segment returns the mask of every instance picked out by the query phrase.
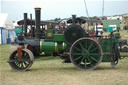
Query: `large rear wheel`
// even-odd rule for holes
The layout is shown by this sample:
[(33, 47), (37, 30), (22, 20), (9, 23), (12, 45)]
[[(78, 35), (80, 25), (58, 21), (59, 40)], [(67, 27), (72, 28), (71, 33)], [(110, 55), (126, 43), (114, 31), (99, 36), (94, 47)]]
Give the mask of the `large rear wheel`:
[(97, 65), (101, 62), (102, 58), (102, 51), (101, 47), (98, 42), (94, 40), (89, 38), (81, 38), (79, 39), (73, 43), (72, 47), (71, 45), (70, 54), (70, 59), (73, 64), (79, 69), (85, 70), (90, 69), (95, 69)]

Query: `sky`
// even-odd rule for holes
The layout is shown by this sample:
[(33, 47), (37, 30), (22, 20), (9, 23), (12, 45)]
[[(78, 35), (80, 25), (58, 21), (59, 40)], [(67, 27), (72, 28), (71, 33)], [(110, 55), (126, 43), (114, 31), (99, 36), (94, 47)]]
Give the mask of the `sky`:
[[(41, 9), (41, 20), (46, 20), (58, 18), (66, 18), (71, 17), (72, 14), (76, 14), (78, 16), (86, 16), (87, 18), (87, 12), (86, 14), (84, 0), (0, 0), (1, 4), (0, 3), (1, 8), (1, 12), (4, 13), (8, 13), (11, 19), (14, 21), (21, 19), (23, 19), (23, 13), (28, 13), (28, 17), (29, 16), (31, 12), (33, 14), (33, 18), (36, 18), (34, 17), (35, 15), (34, 8), (36, 7), (40, 7)], [(104, 14), (105, 16), (118, 15), (128, 13), (128, 0), (104, 0)], [(102, 4), (103, 0), (86, 0), (86, 2), (88, 10), (89, 16), (102, 16)]]
[(0, 14), (1, 12), (1, 0), (0, 1)]

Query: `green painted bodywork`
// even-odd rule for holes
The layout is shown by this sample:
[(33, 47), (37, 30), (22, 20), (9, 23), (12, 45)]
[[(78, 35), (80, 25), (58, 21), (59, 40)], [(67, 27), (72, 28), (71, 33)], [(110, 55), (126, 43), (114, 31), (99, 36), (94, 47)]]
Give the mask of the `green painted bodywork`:
[(49, 38), (53, 38), (53, 30), (52, 29), (48, 29), (47, 31), (46, 29), (46, 37)]
[[(60, 52), (65, 52), (65, 49), (69, 48), (68, 47), (64, 39), (64, 34), (55, 34), (54, 35), (53, 30), (47, 30), (47, 34), (46, 32), (47, 36), (46, 39), (50, 39), (49, 38), (53, 40), (54, 41), (47, 41), (41, 40), (40, 44), (40, 48), (41, 52), (57, 52), (55, 53)], [(119, 43), (120, 33), (114, 33), (113, 32), (112, 37), (110, 37), (111, 33), (106, 39), (104, 38), (101, 39), (100, 43), (99, 43), (102, 49), (103, 55), (102, 62), (111, 62), (111, 59), (113, 55), (113, 45), (117, 43)], [(51, 33), (52, 36), (48, 36), (48, 33)]]
[[(109, 39), (102, 39), (102, 41), (100, 43), (103, 53), (102, 63), (103, 62), (110, 62), (111, 58), (110, 56), (112, 55), (106, 55), (107, 53), (109, 54), (113, 53), (112, 52), (111, 40)], [(106, 53), (106, 54), (105, 54), (105, 53)]]
[(54, 52), (55, 50), (55, 42), (44, 42), (44, 40), (41, 40), (40, 43), (41, 48), (40, 46), (41, 53), (42, 52), (48, 52), (46, 51)]
[(54, 34), (53, 29), (48, 29), (46, 32), (46, 40), (41, 40), (40, 43), (40, 51), (43, 52), (57, 52), (55, 53), (59, 52), (63, 52), (61, 51), (65, 52), (64, 51), (67, 47), (67, 45), (64, 41), (64, 34)]
[(61, 43), (54, 42), (50, 42), (42, 40), (40, 42), (40, 51), (43, 52), (60, 52), (64, 51), (67, 47), (67, 44), (63, 42)]
[(113, 53), (113, 45), (119, 43), (119, 41), (118, 37), (120, 37), (120, 34), (118, 33), (116, 33), (112, 35), (112, 39), (110, 38), (106, 39), (102, 39), (100, 43), (101, 49), (102, 47), (103, 55), (102, 62), (110, 62), (111, 61), (111, 57)]
[(53, 37), (53, 41), (55, 42), (59, 42), (63, 41), (64, 43), (64, 35), (62, 34), (54, 34)]
[(109, 55), (103, 55), (102, 62), (111, 62), (111, 58), (113, 58)]
[[(100, 43), (100, 44), (102, 48), (103, 52), (111, 52), (112, 51), (111, 40), (109, 39), (102, 39)], [(113, 40), (112, 39), (112, 41), (113, 41)]]
[(50, 39), (48, 38), (53, 39), (54, 42), (64, 42), (64, 34), (54, 34), (53, 29), (48, 29), (46, 32), (46, 38), (48, 39)]

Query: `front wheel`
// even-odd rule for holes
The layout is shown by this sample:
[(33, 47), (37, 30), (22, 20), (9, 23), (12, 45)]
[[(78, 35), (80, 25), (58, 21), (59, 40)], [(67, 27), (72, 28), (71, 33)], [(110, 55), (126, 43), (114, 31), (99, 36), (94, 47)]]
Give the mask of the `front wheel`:
[(11, 67), (13, 69), (17, 71), (25, 71), (29, 69), (32, 65), (34, 60), (34, 57), (31, 51), (27, 49), (22, 49), (21, 58), (22, 59), (18, 59), (18, 55), (17, 50), (13, 50), (10, 54), (9, 60), (9, 64)]

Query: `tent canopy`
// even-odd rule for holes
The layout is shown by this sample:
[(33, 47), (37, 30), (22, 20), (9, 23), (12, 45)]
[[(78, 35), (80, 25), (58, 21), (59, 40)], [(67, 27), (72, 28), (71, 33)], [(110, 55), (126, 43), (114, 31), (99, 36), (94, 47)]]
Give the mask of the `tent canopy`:
[(12, 21), (9, 17), (8, 14), (4, 13), (0, 13), (0, 27), (6, 28), (7, 29), (11, 29), (9, 30), (14, 29), (14, 27)]
[(110, 26), (108, 25), (116, 25), (118, 30), (119, 28), (120, 30), (120, 21), (118, 20), (102, 20), (103, 26), (104, 26), (104, 30), (108, 30), (106, 29)]

